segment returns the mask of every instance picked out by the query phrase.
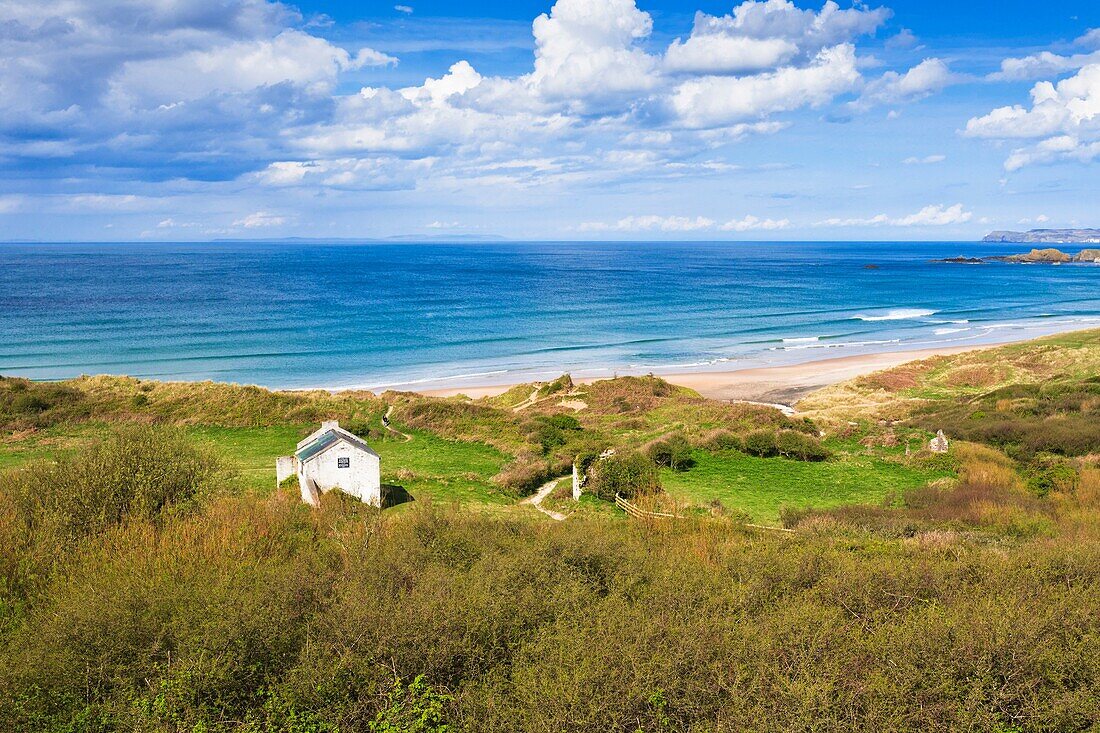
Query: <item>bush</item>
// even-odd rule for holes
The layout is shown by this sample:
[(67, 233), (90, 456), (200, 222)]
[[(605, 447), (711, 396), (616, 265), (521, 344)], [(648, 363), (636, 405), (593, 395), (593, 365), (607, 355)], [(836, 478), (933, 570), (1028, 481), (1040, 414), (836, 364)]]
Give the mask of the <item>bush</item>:
[(660, 490), (660, 483), (656, 464), (646, 456), (639, 453), (631, 452), (617, 454), (595, 462), (591, 465), (585, 487), (586, 492), (594, 494), (602, 499), (610, 501), (619, 495), (627, 499), (654, 493)]
[(369, 726), (370, 733), (447, 733), (452, 729), (446, 722), (446, 706), (451, 702), (452, 698), (434, 691), (425, 683), (423, 675), (418, 675), (409, 685), (404, 685), (401, 680), (396, 680), (393, 688), (387, 695), (388, 706), (379, 712)]
[(39, 527), (53, 526), (66, 538), (73, 539), (102, 531), (131, 517), (158, 521), (165, 512), (176, 512), (193, 506), (200, 496), (213, 488), (214, 479), (219, 473), (219, 463), (215, 458), (195, 448), (183, 434), (169, 428), (139, 427), (123, 429), (78, 455), (51, 465), (41, 465), (0, 479), (0, 492), (13, 496), (22, 514), (33, 525)]
[(542, 418), (546, 423), (564, 431), (574, 431), (581, 430), (581, 423), (572, 415), (563, 413), (559, 414), (548, 415)]
[(1066, 493), (1071, 493), (1076, 490), (1080, 477), (1077, 468), (1064, 458), (1048, 454), (1036, 457), (1027, 467), (1024, 472), (1028, 489), (1039, 497), (1043, 497), (1055, 491)]
[(735, 450), (744, 451), (744, 442), (738, 434), (732, 431), (724, 429), (718, 429), (710, 432), (702, 438), (702, 447), (706, 450), (714, 452), (728, 450)]
[(691, 456), (692, 448), (687, 439), (681, 433), (673, 433), (650, 443), (645, 449), (646, 455), (658, 465), (665, 466), (678, 471), (684, 471), (690, 468), (694, 463)]
[(548, 455), (568, 442), (572, 433), (579, 432), (581, 428), (580, 424), (573, 416), (565, 414), (540, 416), (533, 419), (527, 437), (528, 441), (540, 446), (544, 455)]
[(88, 408), (83, 393), (67, 385), (50, 383), (37, 383), (22, 379), (0, 377), (0, 424), (10, 428), (33, 427), (43, 427), (51, 424), (57, 416), (82, 417), (87, 414)]
[[(836, 516), (833, 532), (891, 513), (899, 540), (830, 535), (828, 517), (800, 521), (798, 535), (735, 530), (727, 520), (693, 519), (649, 523), (575, 517), (560, 524), (421, 506), (377, 522), (317, 513), (290, 500), (222, 498), (159, 529), (136, 521), (84, 541), (78, 559), (50, 579), (49, 586), (18, 626), (0, 629), (0, 731), (315, 733), (326, 731), (510, 731), (844, 731), (909, 731), (1087, 730), (1100, 714), (1100, 643), (1094, 630), (1100, 607), (1100, 560), (1095, 540), (971, 541), (967, 534), (921, 532), (905, 512), (872, 507)], [(1011, 508), (1000, 519), (1027, 533), (1027, 517)]]
[(761, 457), (768, 457), (777, 455), (778, 449), (775, 432), (767, 430), (757, 430), (751, 432), (745, 436), (744, 443), (744, 449), (746, 453)]
[(775, 439), (775, 449), (778, 455), (788, 458), (803, 461), (820, 461), (828, 459), (831, 454), (820, 442), (816, 437), (802, 432), (791, 430), (784, 430), (777, 433)]

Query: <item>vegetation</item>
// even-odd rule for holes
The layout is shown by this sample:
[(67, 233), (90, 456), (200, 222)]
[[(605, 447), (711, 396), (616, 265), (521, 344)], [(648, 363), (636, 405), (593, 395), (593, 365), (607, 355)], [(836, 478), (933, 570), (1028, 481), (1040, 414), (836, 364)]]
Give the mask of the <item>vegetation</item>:
[(950, 468), (918, 459), (907, 462), (892, 455), (847, 453), (833, 460), (820, 462), (793, 461), (778, 457), (761, 458), (735, 450), (714, 452), (695, 451), (692, 458), (693, 467), (685, 472), (662, 470), (660, 479), (664, 490), (675, 497), (702, 507), (717, 499), (727, 508), (746, 512), (754, 521), (773, 524), (777, 522), (782, 508), (832, 507), (845, 504), (878, 504), (951, 475)]
[[(0, 730), (202, 732), (541, 731), (955, 730), (1016, 731), (1093, 730), (1100, 712), (1100, 453), (1094, 439), (1100, 333), (1092, 332), (903, 366), (810, 395), (794, 419), (768, 407), (717, 403), (653, 377), (526, 385), (491, 400), (437, 399), (402, 393), (277, 393), (230, 385), (182, 385), (95, 376), (52, 385), (0, 379)], [(273, 462), (322, 419), (336, 419), (368, 439), (383, 458), (383, 482), (402, 486), (415, 500), (382, 512), (332, 493), (316, 511), (299, 502), (294, 486), (274, 487)], [(586, 477), (586, 497), (573, 503), (565, 480), (547, 501), (572, 516), (559, 523), (517, 503), (520, 497), (570, 470), (574, 460)], [(609, 503), (617, 494), (657, 507), (673, 501), (680, 519), (628, 520)], [(933, 455), (923, 448), (938, 427), (952, 439), (948, 455)]]
[(637, 452), (622, 452), (594, 462), (589, 471), (585, 490), (606, 501), (612, 501), (618, 496), (629, 499), (658, 492), (660, 486), (656, 464), (649, 457)]
[[(582, 519), (550, 524), (419, 506), (404, 515), (376, 515), (329, 499), (315, 513), (290, 496), (214, 498), (197, 511), (156, 522), (137, 517), (69, 546), (52, 547), (63, 560), (33, 589), (6, 606), (0, 674), (0, 729), (53, 731), (484, 730), (921, 730), (1087, 730), (1100, 714), (1100, 642), (1094, 634), (1100, 607), (1099, 485), (1089, 477), (1089, 491), (1019, 511), (1049, 513), (1049, 532), (991, 544), (956, 533), (917, 530), (907, 539), (803, 518), (797, 535), (747, 533), (739, 524), (708, 518), (649, 524)], [(936, 523), (942, 510), (920, 509)]]

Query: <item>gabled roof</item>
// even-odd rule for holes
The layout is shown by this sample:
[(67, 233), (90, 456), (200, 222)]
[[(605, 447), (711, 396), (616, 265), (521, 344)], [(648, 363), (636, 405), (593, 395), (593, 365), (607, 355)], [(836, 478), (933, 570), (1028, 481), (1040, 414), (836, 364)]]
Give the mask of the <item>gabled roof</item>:
[(318, 435), (310, 436), (313, 440), (298, 449), (295, 454), (301, 463), (307, 462), (338, 442), (346, 442), (362, 452), (378, 457), (378, 454), (363, 441), (349, 432), (340, 428), (331, 428)]

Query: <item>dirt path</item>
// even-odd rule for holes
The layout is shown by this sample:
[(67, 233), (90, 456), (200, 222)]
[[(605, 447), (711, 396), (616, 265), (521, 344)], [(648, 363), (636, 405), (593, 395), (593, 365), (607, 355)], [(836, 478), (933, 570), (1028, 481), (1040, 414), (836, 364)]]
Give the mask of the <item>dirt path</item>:
[(413, 441), (413, 436), (398, 430), (387, 424), (389, 421), (395, 406), (390, 405), (387, 410), (384, 417), (384, 426), (386, 430), (395, 435), (401, 436), (405, 442)]
[(524, 499), (519, 503), (522, 505), (529, 504), (539, 511), (555, 520), (560, 521), (566, 519), (567, 515), (551, 510), (542, 506), (541, 503), (556, 487), (559, 482), (570, 477), (567, 475), (552, 479), (540, 487), (536, 493)]
[(538, 397), (539, 389), (536, 387), (529, 397), (523, 402), (513, 408), (513, 412), (519, 412), (530, 406), (535, 405), (538, 401)]

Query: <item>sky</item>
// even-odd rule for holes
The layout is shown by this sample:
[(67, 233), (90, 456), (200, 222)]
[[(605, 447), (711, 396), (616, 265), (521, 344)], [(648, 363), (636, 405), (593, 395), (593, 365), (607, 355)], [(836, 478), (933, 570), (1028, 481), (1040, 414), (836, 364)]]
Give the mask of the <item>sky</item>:
[(83, 241), (199, 241), (230, 238), (500, 237), (541, 240), (973, 240), (994, 229), (1100, 226), (1100, 2), (1081, 0), (1036, 4), (1028, 0), (761, 1), (663, 0), (502, 0), (490, 2), (303, 0), (0, 0), (0, 240)]

